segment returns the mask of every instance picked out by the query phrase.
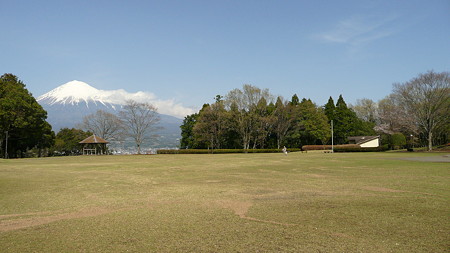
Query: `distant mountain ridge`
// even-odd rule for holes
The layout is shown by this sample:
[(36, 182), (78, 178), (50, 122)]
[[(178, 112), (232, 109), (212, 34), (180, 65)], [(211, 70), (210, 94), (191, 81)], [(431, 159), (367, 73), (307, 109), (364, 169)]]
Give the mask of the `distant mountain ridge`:
[[(82, 123), (83, 118), (87, 115), (92, 114), (99, 110), (103, 110), (112, 113), (117, 114), (125, 103), (126, 99), (129, 99), (129, 93), (123, 90), (117, 90), (109, 91), (99, 90), (86, 83), (75, 80), (62, 85), (38, 97), (37, 102), (47, 111), (48, 115), (47, 121), (51, 124), (54, 131), (57, 132), (62, 128), (71, 128), (76, 127)], [(161, 137), (147, 145), (152, 148), (173, 147), (178, 146), (181, 135), (180, 126), (183, 120), (169, 115), (159, 114), (161, 119), (159, 125), (164, 128), (156, 133)], [(141, 102), (144, 98), (145, 92), (132, 94), (137, 96)]]

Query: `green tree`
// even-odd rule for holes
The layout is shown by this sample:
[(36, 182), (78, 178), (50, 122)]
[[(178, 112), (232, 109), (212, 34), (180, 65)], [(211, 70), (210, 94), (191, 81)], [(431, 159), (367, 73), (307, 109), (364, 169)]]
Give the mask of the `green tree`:
[(331, 136), (330, 129), (330, 125), (328, 119), (323, 110), (315, 104), (309, 99), (303, 99), (299, 106), (301, 118), (300, 122), (302, 131), (301, 135), (302, 143), (307, 144), (315, 144), (319, 142), (322, 144), (325, 144)]
[(401, 133), (395, 133), (389, 137), (389, 145), (391, 148), (392, 149), (398, 149), (406, 145), (406, 137)]
[(266, 142), (270, 134), (271, 130), (274, 125), (274, 114), (270, 113), (268, 105), (266, 100), (263, 96), (258, 103), (252, 113), (255, 119), (255, 128), (253, 132), (252, 130), (253, 136), (253, 148), (265, 148)]
[(184, 149), (189, 148), (199, 148), (199, 145), (194, 136), (194, 132), (193, 131), (194, 127), (197, 122), (199, 115), (198, 113), (194, 113), (196, 114), (192, 114), (185, 117), (181, 126), (180, 125), (181, 131), (181, 133), (180, 148)]
[(325, 105), (324, 108), (324, 112), (328, 119), (330, 121), (335, 119), (335, 113), (336, 107), (333, 99), (330, 95), (330, 97), (328, 101)]
[(81, 145), (78, 143), (81, 141), (92, 135), (92, 132), (86, 132), (80, 129), (70, 128), (72, 129), (66, 128), (62, 128), (56, 135), (55, 143), (52, 150), (55, 155), (81, 155)]
[(245, 114), (240, 111), (239, 110), (238, 105), (235, 103), (231, 103), (229, 106), (227, 115), (228, 127), (226, 134), (226, 147), (229, 148), (242, 148), (242, 133), (240, 132), (242, 124), (242, 118)]
[(37, 154), (38, 157), (46, 156), (50, 155), (49, 152), (51, 147), (54, 145), (55, 141), (55, 135), (54, 130), (53, 132), (51, 126), (49, 123), (45, 122), (42, 127), (38, 132), (37, 135), (42, 137), (35, 147), (38, 153)]
[[(283, 144), (285, 139), (292, 124), (293, 120), (292, 113), (291, 115), (291, 110), (295, 105), (291, 106), (284, 102), (281, 97), (278, 97), (275, 106), (275, 110), (273, 114), (274, 120), (274, 124), (273, 131), (276, 137), (277, 143), (277, 148), (280, 149)], [(296, 104), (294, 96), (292, 104)]]
[(43, 149), (49, 147), (53, 144), (54, 135), (49, 124), (46, 120), (47, 116), (47, 112), (38, 104), (30, 92), (25, 88), (25, 84), (14, 75), (10, 74), (5, 74), (0, 77), (0, 144), (1, 157), (23, 157), (26, 151), (33, 148)]
[(338, 100), (336, 104), (333, 121), (334, 129), (334, 134), (335, 140), (337, 144), (343, 144), (347, 142), (347, 137), (353, 135), (354, 129), (354, 121), (357, 115), (353, 113), (347, 106), (344, 100), (342, 95), (340, 95)]
[[(334, 137), (337, 144), (342, 144), (347, 143), (349, 136), (355, 136), (374, 135), (375, 131), (373, 129), (375, 124), (371, 122), (366, 122), (358, 118), (356, 114), (353, 110), (348, 107), (342, 95), (340, 95), (335, 107), (334, 114), (330, 117), (333, 117), (334, 133)], [(327, 110), (327, 105), (324, 109)]]
[(292, 97), (290, 102), (288, 103), (292, 106), (296, 106), (299, 105), (300, 102), (298, 97), (297, 94), (294, 94)]
[(227, 113), (224, 107), (223, 101), (217, 98), (217, 102), (211, 105), (208, 105), (203, 108), (200, 113), (196, 123), (193, 129), (194, 134), (197, 140), (207, 142), (209, 148), (214, 149), (221, 148), (225, 141), (224, 140), (227, 127), (227, 123), (226, 116)]

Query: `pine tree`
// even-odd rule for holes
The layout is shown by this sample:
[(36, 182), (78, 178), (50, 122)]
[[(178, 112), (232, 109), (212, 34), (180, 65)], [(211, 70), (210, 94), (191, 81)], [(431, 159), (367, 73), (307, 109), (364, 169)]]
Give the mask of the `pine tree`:
[(334, 123), (334, 133), (335, 139), (337, 144), (342, 144), (346, 143), (348, 135), (349, 136), (350, 136), (353, 129), (352, 114), (350, 110), (348, 108), (342, 96), (343, 95), (340, 95), (336, 104), (336, 107), (333, 121)]
[(324, 112), (326, 116), (327, 116), (329, 121), (334, 120), (335, 118), (335, 114), (336, 106), (335, 106), (333, 98), (332, 99), (331, 95), (328, 101), (326, 105), (325, 103), (324, 110)]
[(292, 97), (291, 101), (288, 103), (292, 106), (297, 106), (300, 102), (299, 103), (299, 99), (297, 95), (298, 94), (294, 94)]
[(375, 131), (373, 130), (374, 124), (369, 122), (365, 122), (358, 118), (356, 114), (353, 110), (348, 107), (342, 95), (340, 95), (337, 103), (336, 104), (333, 123), (334, 123), (334, 133), (335, 139), (337, 144), (343, 144), (347, 143), (349, 136), (356, 136), (373, 135)]

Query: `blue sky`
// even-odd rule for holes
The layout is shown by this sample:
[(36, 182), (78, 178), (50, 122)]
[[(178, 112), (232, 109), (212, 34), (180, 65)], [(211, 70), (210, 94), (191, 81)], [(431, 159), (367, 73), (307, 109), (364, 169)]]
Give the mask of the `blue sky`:
[(361, 98), (380, 99), (391, 93), (393, 83), (407, 81), (419, 74), (431, 70), (439, 72), (450, 70), (450, 0), (407, 0), (298, 1), (216, 1), (212, 0), (198, 1), (12, 1), (1, 0), (0, 28), (1, 72), (16, 74), (36, 97), (71, 80), (80, 80), (102, 90), (124, 89), (130, 92), (146, 91), (163, 100), (173, 100), (187, 107), (199, 108), (203, 103), (211, 103), (216, 94), (224, 95), (229, 91), (246, 83), (269, 89), (271, 93), (289, 99), (295, 92), (300, 97), (310, 98), (322, 106), (331, 95), (336, 99), (341, 93), (349, 104)]

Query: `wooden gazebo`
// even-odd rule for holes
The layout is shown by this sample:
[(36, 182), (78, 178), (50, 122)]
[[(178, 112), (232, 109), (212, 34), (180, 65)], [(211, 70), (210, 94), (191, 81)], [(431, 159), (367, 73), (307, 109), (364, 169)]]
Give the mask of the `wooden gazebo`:
[[(96, 137), (94, 133), (93, 135), (85, 139), (78, 143), (83, 145), (83, 155), (90, 155), (105, 154), (106, 152), (106, 146), (109, 142), (100, 137), (97, 136)], [(99, 153), (96, 152), (98, 151)]]

